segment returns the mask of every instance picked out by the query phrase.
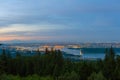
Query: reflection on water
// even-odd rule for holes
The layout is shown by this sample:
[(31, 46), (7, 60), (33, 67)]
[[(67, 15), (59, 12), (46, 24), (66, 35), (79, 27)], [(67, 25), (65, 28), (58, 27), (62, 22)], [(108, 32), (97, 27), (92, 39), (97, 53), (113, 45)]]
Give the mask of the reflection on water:
[[(105, 55), (105, 48), (85, 48), (73, 49), (63, 48), (62, 51), (66, 53), (62, 55), (64, 56), (68, 56), (73, 57), (78, 59), (79, 57), (79, 60), (81, 56), (80, 55), (80, 50), (82, 53), (82, 58), (85, 59), (104, 59)], [(9, 47), (7, 47), (7, 50), (10, 51), (11, 55), (14, 56), (16, 55), (16, 49), (12, 49), (10, 48), (9, 50)], [(32, 51), (27, 51), (26, 53), (28, 54), (25, 54), (25, 52), (21, 52), (24, 54), (22, 55), (31, 56), (35, 54), (30, 52)], [(120, 48), (114, 48), (114, 50), (116, 54), (116, 55), (120, 55)], [(2, 52), (2, 46), (0, 49), (0, 55)], [(71, 55), (66, 55), (66, 54), (70, 54)]]
[[(65, 48), (61, 50), (67, 53), (67, 54), (71, 54), (78, 55), (79, 57), (80, 53), (80, 51), (81, 49), (83, 54), (82, 57), (84, 58), (94, 59), (93, 58), (97, 59), (95, 58), (100, 59), (104, 59), (105, 55), (105, 48), (89, 48), (75, 49), (71, 49)], [(114, 49), (114, 50), (116, 54), (116, 55), (120, 55), (120, 48), (118, 48)]]

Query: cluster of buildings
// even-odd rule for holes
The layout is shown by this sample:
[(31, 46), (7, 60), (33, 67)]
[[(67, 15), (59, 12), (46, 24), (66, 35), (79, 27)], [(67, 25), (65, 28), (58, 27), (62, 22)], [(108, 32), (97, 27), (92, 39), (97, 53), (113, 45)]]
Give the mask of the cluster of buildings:
[(79, 45), (68, 45), (67, 48), (81, 48), (81, 46)]
[(38, 50), (42, 52), (44, 52), (46, 49), (46, 47), (49, 51), (54, 50), (60, 50), (64, 48), (64, 46), (56, 45), (57, 46), (53, 46), (43, 45), (45, 46), (35, 47), (36, 46), (30, 47), (18, 46), (12, 46), (8, 47), (11, 49), (15, 49), (17, 51), (38, 51)]

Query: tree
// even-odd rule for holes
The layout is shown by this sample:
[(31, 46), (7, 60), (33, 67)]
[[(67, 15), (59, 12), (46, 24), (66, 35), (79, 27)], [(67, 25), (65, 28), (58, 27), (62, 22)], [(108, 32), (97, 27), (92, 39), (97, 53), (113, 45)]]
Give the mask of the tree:
[(107, 78), (108, 79), (109, 79), (113, 80), (114, 78), (114, 73), (113, 73), (115, 69), (116, 64), (115, 61), (115, 53), (112, 47), (108, 50), (106, 50), (106, 52), (104, 62), (104, 66), (103, 70), (104, 74)]
[(114, 77), (115, 79), (113, 80), (120, 80), (120, 57), (119, 54), (116, 58), (116, 67), (114, 73)]
[(72, 71), (69, 77), (70, 79), (71, 80), (79, 80), (79, 75), (74, 71)]
[(49, 54), (49, 51), (47, 47), (45, 50), (45, 54)]
[(17, 51), (16, 54), (16, 58), (21, 58), (21, 56), (20, 52)]
[(5, 49), (2, 49), (1, 61), (2, 60), (7, 60), (7, 54)]
[(105, 80), (107, 79), (103, 76), (102, 72), (97, 73), (93, 72), (88, 78), (88, 80)]
[(58, 78), (58, 80), (79, 80), (79, 78), (78, 74), (74, 71), (70, 72), (67, 72), (63, 75)]
[(2, 50), (1, 58), (0, 69), (1, 67), (1, 72), (6, 72), (7, 70), (7, 65), (8, 61), (7, 54), (5, 49)]
[(41, 55), (41, 51), (40, 53), (39, 48), (36, 52), (36, 56), (40, 57), (39, 56)]
[(87, 79), (93, 71), (93, 68), (89, 62), (85, 62), (84, 60), (83, 64), (82, 62), (80, 66), (79, 64), (79, 70), (80, 80), (87, 80)]

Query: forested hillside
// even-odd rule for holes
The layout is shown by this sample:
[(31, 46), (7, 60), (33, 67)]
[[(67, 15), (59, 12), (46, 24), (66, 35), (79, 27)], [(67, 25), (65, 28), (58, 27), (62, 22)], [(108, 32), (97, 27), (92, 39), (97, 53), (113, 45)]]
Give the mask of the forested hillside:
[(4, 48), (0, 57), (0, 80), (120, 80), (120, 56), (116, 55), (115, 54), (113, 48), (109, 48), (111, 49), (106, 49), (105, 54), (106, 52), (105, 59), (103, 60), (90, 61), (82, 60), (78, 62), (72, 61), (69, 59), (64, 59), (61, 51), (60, 50), (50, 51), (46, 50), (45, 54), (41, 54), (38, 50), (37, 53), (33, 56), (21, 56), (21, 54), (20, 53), (16, 53), (16, 57), (15, 58), (11, 57), (11, 55), (10, 53), (6, 53), (6, 51)]

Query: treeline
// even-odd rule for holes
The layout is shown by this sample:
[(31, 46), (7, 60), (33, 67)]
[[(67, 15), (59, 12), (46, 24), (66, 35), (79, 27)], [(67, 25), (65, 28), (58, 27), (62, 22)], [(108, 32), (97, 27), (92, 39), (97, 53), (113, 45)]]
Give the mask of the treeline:
[(76, 62), (72, 61), (69, 59), (64, 59), (61, 51), (60, 50), (56, 50), (48, 51), (47, 48), (45, 54), (41, 54), (38, 50), (34, 56), (22, 56), (21, 53), (17, 52), (16, 55), (16, 57), (14, 58), (11, 57), (11, 53), (6, 53), (6, 51), (4, 48), (1, 55), (0, 56), (0, 79), (5, 80), (74, 80), (72, 79), (77, 80), (120, 80), (120, 56), (116, 56), (114, 51), (113, 48), (109, 48), (111, 49), (106, 49), (105, 54), (106, 52), (105, 58), (104, 60), (90, 61), (80, 60), (82, 61)]

